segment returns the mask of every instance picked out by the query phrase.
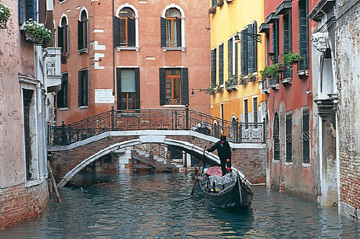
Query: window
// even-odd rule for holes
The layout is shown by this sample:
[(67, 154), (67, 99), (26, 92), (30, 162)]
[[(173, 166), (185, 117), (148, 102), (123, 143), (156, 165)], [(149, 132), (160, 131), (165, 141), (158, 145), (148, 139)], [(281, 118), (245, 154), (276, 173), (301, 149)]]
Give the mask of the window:
[(88, 106), (88, 97), (89, 99), (88, 93), (89, 89), (87, 88), (89, 87), (88, 80), (88, 70), (86, 69), (78, 72), (78, 106), (81, 107)]
[(302, 142), (303, 162), (307, 164), (310, 163), (310, 123), (309, 112), (308, 110), (304, 110), (303, 113), (303, 117)]
[(175, 69), (161, 68), (160, 71), (160, 105), (185, 105), (189, 103), (188, 90), (188, 68)]
[(244, 114), (245, 128), (248, 128), (248, 123), (249, 121), (248, 116), (249, 118), (248, 113), (248, 100), (246, 99), (244, 99)]
[(274, 119), (273, 134), (274, 152), (274, 160), (280, 160), (280, 145), (279, 128), (279, 120), (278, 113), (275, 113)]
[(220, 105), (220, 111), (221, 125), (221, 132), (225, 131), (224, 130), (224, 106), (222, 102)]
[(81, 12), (80, 19), (78, 22), (78, 50), (88, 49), (88, 23), (87, 14), (85, 10), (84, 10)]
[(256, 37), (254, 37), (254, 34), (257, 34), (257, 22), (253, 22), (253, 23), (248, 25), (240, 34), (241, 34), (241, 75), (245, 75), (257, 72), (257, 44)]
[(292, 114), (290, 113), (286, 115), (286, 162), (292, 162)]
[[(255, 124), (258, 123), (258, 110), (257, 99), (255, 96), (253, 99), (253, 110), (254, 122)], [(256, 124), (255, 127), (257, 126)]]
[(33, 90), (29, 90), (23, 89), (23, 101), (24, 123), (24, 129), (25, 145), (25, 149), (26, 171), (26, 179), (27, 181), (33, 178), (32, 171), (33, 166), (32, 163), (32, 145), (31, 134), (32, 129), (30, 121), (34, 113), (32, 108), (31, 110), (31, 106), (34, 105), (33, 98), (34, 92)]
[[(291, 27), (292, 29), (291, 22), (291, 11), (288, 10), (284, 15), (283, 18), (283, 55), (288, 54), (286, 53), (291, 52), (292, 48), (292, 34)], [(285, 78), (289, 78), (292, 77), (292, 67), (286, 67), (286, 69), (283, 74), (284, 79)]]
[(64, 54), (62, 53), (69, 53), (69, 45), (68, 28), (67, 19), (64, 15), (61, 19), (61, 26), (58, 27), (58, 47), (61, 47), (62, 55)]
[(229, 78), (234, 74), (233, 67), (233, 38), (229, 38), (231, 39), (228, 39), (228, 74)]
[(117, 106), (119, 110), (138, 109), (140, 108), (140, 87), (139, 70), (138, 68), (132, 69), (122, 69), (118, 68), (117, 71), (117, 100), (118, 104)]
[(166, 11), (165, 16), (165, 18), (161, 18), (161, 46), (164, 47), (181, 47), (182, 45), (182, 34), (181, 36), (182, 28), (181, 15), (180, 11), (176, 8), (170, 8)]
[(217, 52), (216, 48), (211, 51), (211, 85), (214, 86), (216, 85), (216, 62)]
[(60, 108), (68, 108), (68, 91), (69, 93), (68, 84), (68, 73), (63, 73), (62, 76), (61, 90), (57, 92), (57, 107)]
[(218, 61), (219, 65), (219, 85), (223, 85), (224, 83), (224, 44), (221, 44), (219, 47), (219, 63)]
[(309, 43), (309, 38), (308, 34), (309, 28), (309, 24), (307, 14), (308, 16), (308, 0), (299, 0), (299, 53), (303, 58), (303, 59), (298, 66), (300, 70), (308, 69), (309, 67), (309, 51), (308, 47)]
[(131, 8), (127, 7), (120, 9), (118, 16), (119, 17), (114, 17), (114, 40), (115, 46), (126, 47), (135, 47), (136, 45), (136, 20), (135, 13)]
[(272, 26), (272, 55), (273, 53), (272, 59), (272, 63), (274, 64), (279, 62), (279, 21), (274, 21), (273, 25)]
[(19, 23), (20, 25), (24, 23), (26, 21), (31, 19), (35, 21), (39, 20), (38, 19), (37, 17), (38, 9), (37, 2), (39, 1), (33, 0), (19, 0)]

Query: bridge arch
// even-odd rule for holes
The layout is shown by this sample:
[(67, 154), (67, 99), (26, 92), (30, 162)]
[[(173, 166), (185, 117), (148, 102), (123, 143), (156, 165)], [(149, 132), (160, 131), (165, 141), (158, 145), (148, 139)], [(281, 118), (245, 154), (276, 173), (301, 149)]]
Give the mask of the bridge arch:
[[(159, 144), (159, 143), (180, 148), (190, 154), (196, 156), (201, 157), (204, 152), (202, 148), (191, 143), (184, 141), (166, 138), (165, 136), (140, 136), (139, 138), (118, 143), (109, 146), (95, 153), (89, 157), (85, 159), (73, 168), (67, 173), (65, 175), (61, 180), (58, 185), (59, 188), (65, 186), (68, 181), (88, 165), (93, 162), (102, 157), (114, 151), (131, 146), (142, 144)], [(205, 157), (212, 162), (219, 164), (220, 162), (218, 156), (209, 152), (205, 151)], [(238, 171), (241, 177), (246, 177), (242, 173)]]

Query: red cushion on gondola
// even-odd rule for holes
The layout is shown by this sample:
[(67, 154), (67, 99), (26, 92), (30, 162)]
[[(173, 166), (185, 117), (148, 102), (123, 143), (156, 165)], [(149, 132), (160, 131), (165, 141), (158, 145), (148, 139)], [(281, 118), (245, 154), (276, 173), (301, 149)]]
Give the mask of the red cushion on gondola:
[(211, 176), (218, 176), (222, 177), (222, 172), (221, 167), (217, 166), (213, 167), (208, 168), (206, 172), (205, 173), (206, 175)]

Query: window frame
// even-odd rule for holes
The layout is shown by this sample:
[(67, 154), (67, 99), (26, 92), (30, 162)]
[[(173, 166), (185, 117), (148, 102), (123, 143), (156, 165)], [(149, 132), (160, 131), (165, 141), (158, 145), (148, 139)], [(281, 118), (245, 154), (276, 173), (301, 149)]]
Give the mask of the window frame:
[[(68, 72), (64, 72), (63, 74), (62, 72), (62, 77), (61, 90), (57, 92), (57, 108), (59, 108), (63, 110), (68, 109), (69, 105), (69, 87)], [(59, 101), (60, 96), (61, 96), (61, 100), (59, 103)], [(61, 105), (60, 103), (61, 101), (63, 103)]]
[(254, 38), (254, 34), (257, 34), (257, 21), (255, 21), (250, 24), (249, 24), (240, 32), (241, 42), (241, 53), (240, 51), (241, 59), (241, 74), (242, 76), (246, 76), (249, 74), (253, 74), (257, 72), (258, 51), (257, 42), (255, 36)]
[(288, 163), (292, 163), (293, 161), (293, 153), (292, 134), (292, 128), (293, 124), (292, 119), (292, 112), (288, 112), (285, 117), (285, 139), (285, 145), (286, 143), (285, 150), (285, 156), (286, 154), (285, 161)]
[[(138, 68), (129, 68), (123, 67), (125, 68), (118, 68), (116, 69), (117, 79), (117, 109), (120, 110), (127, 110), (140, 109), (140, 69)], [(130, 109), (129, 107), (129, 103), (128, 101), (130, 92), (122, 92), (121, 87), (121, 71), (123, 71), (124, 70), (133, 70), (135, 73), (135, 103), (134, 101), (135, 107)], [(124, 103), (122, 100), (123, 93), (125, 93), (127, 98), (126, 107), (124, 107)]]
[(275, 111), (273, 126), (273, 160), (277, 162), (279, 162), (281, 157), (280, 144), (280, 125), (279, 114), (276, 112)]
[[(117, 9), (116, 14), (113, 18), (114, 22), (113, 36), (114, 40), (114, 47), (115, 47), (117, 51), (139, 51), (140, 47), (139, 46), (139, 41), (138, 22), (139, 18), (137, 9), (134, 6), (127, 4), (123, 5), (122, 5)], [(125, 20), (125, 31), (126, 35), (125, 39), (126, 39), (125, 45), (121, 43), (121, 22)], [(132, 11), (133, 15), (132, 17), (124, 16), (120, 16), (120, 12), (124, 9), (128, 9)], [(130, 36), (129, 29), (133, 29), (132, 37), (131, 38), (131, 42), (129, 42)]]
[(58, 29), (58, 47), (61, 47), (62, 56), (63, 55), (69, 56), (69, 38), (68, 19), (66, 15), (64, 13), (60, 19), (60, 23)]
[(219, 86), (223, 86), (224, 84), (224, 43), (221, 43), (219, 46), (219, 51), (218, 58), (219, 56), (218, 63), (218, 74), (219, 80), (218, 78), (219, 84)]
[(214, 87), (216, 86), (217, 68), (217, 48), (213, 48), (215, 49), (211, 50), (211, 86)]
[[(185, 14), (182, 8), (179, 6), (175, 4), (171, 4), (169, 5), (163, 9), (162, 15), (160, 20), (160, 24), (161, 32), (160, 30), (161, 38), (161, 46), (164, 52), (165, 51), (185, 51), (185, 28), (184, 30), (185, 22)], [(178, 26), (176, 31), (177, 37), (177, 44), (176, 47), (174, 42), (171, 46), (167, 46), (166, 40), (167, 32), (167, 19), (169, 19), (173, 21), (175, 20), (176, 21)], [(166, 17), (166, 12), (171, 9), (175, 9), (179, 11), (180, 15), (180, 17)], [(175, 35), (175, 31), (173, 31), (174, 33)]]
[[(310, 164), (310, 151), (311, 153), (310, 146), (311, 137), (310, 132), (310, 111), (308, 108), (304, 108), (303, 110), (302, 117), (302, 152), (303, 164), (307, 165)], [(307, 121), (305, 121), (305, 118), (307, 114)], [(306, 154), (306, 150), (308, 151)], [(307, 145), (307, 149), (306, 147)]]
[(88, 31), (88, 14), (86, 9), (84, 7), (80, 12), (79, 16), (78, 25), (78, 52), (79, 54), (84, 53), (88, 53), (88, 44), (89, 40), (88, 39), (89, 36)]
[[(188, 90), (189, 92), (188, 79), (188, 68), (178, 68), (167, 67), (163, 68), (159, 68), (159, 75), (160, 85), (159, 83), (160, 89), (160, 105), (165, 107), (168, 106), (184, 106), (189, 104), (189, 95)], [(168, 104), (166, 101), (166, 81), (167, 77), (166, 72), (168, 70), (180, 70), (180, 80), (181, 84), (180, 88), (181, 96), (181, 100), (179, 104)]]

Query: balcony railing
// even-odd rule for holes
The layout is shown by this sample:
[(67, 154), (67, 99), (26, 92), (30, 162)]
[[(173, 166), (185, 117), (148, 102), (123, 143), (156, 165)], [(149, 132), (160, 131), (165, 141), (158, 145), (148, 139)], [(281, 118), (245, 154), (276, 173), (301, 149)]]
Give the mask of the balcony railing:
[(127, 110), (110, 110), (74, 123), (65, 125), (64, 121), (61, 126), (49, 126), (48, 144), (51, 146), (56, 145), (67, 145), (110, 131), (124, 131), (147, 130), (192, 130), (206, 135), (210, 135), (219, 138), (220, 135), (226, 135), (230, 142), (239, 143), (264, 143), (265, 127), (265, 123), (242, 123), (226, 121), (219, 118), (215, 117), (195, 111), (187, 109), (149, 109)]

